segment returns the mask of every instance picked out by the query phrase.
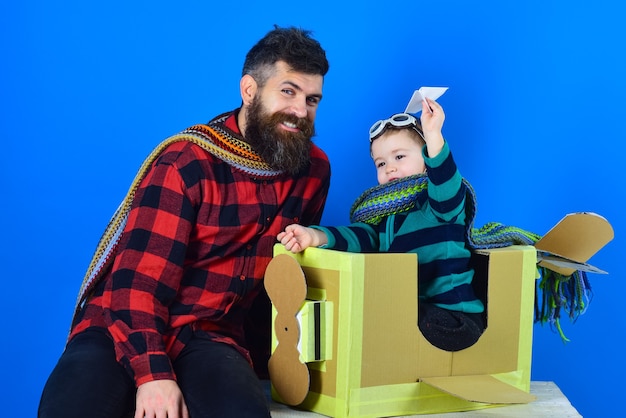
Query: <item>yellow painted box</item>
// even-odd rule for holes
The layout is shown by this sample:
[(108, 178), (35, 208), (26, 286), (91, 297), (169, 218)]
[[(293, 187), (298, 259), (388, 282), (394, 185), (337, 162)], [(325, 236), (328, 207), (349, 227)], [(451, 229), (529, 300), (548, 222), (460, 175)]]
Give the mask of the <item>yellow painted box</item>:
[[(311, 321), (307, 306), (300, 314), (304, 350), (310, 378), (308, 392), (303, 402), (295, 407), (333, 417), (380, 417), (473, 410), (512, 403), (527, 403), (534, 398), (529, 394), (537, 252), (533, 246), (516, 246), (475, 252), (473, 260), (476, 271), (475, 283), (476, 291), (486, 301), (487, 329), (476, 344), (459, 352), (447, 352), (432, 346), (421, 334), (417, 325), (417, 256), (413, 254), (359, 254), (312, 248), (296, 255), (288, 252), (278, 243), (274, 249), (274, 255), (286, 254), (294, 258), (301, 267), (307, 282), (307, 300), (323, 301), (324, 323), (316, 327), (316, 332), (322, 334), (323, 359), (311, 361), (308, 325)], [(273, 384), (272, 396), (277, 402), (282, 401)], [(273, 329), (273, 352), (278, 343)]]

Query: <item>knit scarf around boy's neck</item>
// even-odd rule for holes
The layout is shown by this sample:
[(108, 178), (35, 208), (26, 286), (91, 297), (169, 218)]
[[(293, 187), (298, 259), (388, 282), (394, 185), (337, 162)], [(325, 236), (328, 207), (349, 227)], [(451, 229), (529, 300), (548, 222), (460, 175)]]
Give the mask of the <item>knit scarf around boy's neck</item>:
[[(408, 211), (415, 207), (419, 201), (425, 201), (428, 185), (428, 177), (424, 174), (418, 174), (400, 179), (368, 189), (355, 201), (351, 208), (350, 217), (351, 222), (362, 222), (374, 225), (378, 224), (387, 216)], [(476, 211), (476, 195), (470, 183), (463, 179), (463, 186), (466, 191), (466, 236), (468, 244), (474, 249), (485, 249), (503, 247), (514, 245), (534, 245), (541, 237), (536, 234), (514, 227), (510, 227), (494, 222), (488, 224), (479, 229), (473, 227)]]
[(158, 156), (171, 144), (181, 141), (189, 141), (201, 147), (208, 152), (232, 166), (257, 178), (273, 178), (279, 176), (283, 172), (271, 168), (241, 137), (237, 137), (235, 132), (228, 128), (225, 123), (234, 112), (228, 112), (217, 117), (205, 125), (196, 125), (166, 139), (157, 146), (144, 161), (134, 179), (125, 197), (109, 222), (98, 244), (82, 283), (77, 299), (72, 328), (77, 314), (89, 297), (95, 286), (106, 273), (110, 266), (119, 241), (127, 220), (134, 197), (140, 183)]
[[(573, 321), (586, 310), (591, 294), (591, 290), (585, 271), (576, 271), (569, 278), (546, 268), (537, 266), (542, 278), (537, 281), (535, 305), (535, 321), (543, 323), (548, 322), (555, 325), (562, 338), (566, 340), (559, 322), (561, 308), (567, 313)], [(350, 210), (350, 222), (361, 222), (373, 225), (377, 225), (388, 216), (409, 211), (425, 200), (428, 186), (428, 176), (421, 174), (397, 180), (370, 188), (357, 198)], [(477, 205), (475, 192), (469, 182), (463, 179), (463, 186), (466, 190), (466, 241), (472, 250), (498, 248), (514, 245), (534, 245), (541, 236), (517, 227), (507, 226), (497, 222), (490, 222), (479, 228), (474, 227)]]

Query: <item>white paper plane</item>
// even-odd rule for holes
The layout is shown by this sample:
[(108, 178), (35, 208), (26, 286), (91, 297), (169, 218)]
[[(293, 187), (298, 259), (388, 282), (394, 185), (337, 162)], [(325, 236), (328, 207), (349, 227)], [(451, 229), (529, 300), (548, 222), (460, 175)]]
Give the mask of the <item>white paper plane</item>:
[(437, 100), (441, 96), (447, 91), (448, 87), (422, 87), (417, 90), (415, 90), (406, 108), (405, 113), (409, 113), (413, 114), (417, 113), (422, 110), (422, 102), (424, 98), (428, 98), (432, 100)]

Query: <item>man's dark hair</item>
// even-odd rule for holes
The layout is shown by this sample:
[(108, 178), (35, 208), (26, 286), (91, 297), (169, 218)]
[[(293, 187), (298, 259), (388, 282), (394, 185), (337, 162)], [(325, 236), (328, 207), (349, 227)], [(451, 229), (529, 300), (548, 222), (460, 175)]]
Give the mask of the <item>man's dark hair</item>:
[(293, 27), (281, 28), (276, 25), (274, 29), (269, 32), (250, 49), (246, 56), (243, 68), (242, 75), (248, 74), (252, 76), (260, 86), (264, 85), (270, 75), (274, 64), (278, 61), (283, 61), (296, 71), (301, 73), (325, 76), (329, 68), (329, 64), (324, 50), (318, 41), (311, 37), (311, 31)]

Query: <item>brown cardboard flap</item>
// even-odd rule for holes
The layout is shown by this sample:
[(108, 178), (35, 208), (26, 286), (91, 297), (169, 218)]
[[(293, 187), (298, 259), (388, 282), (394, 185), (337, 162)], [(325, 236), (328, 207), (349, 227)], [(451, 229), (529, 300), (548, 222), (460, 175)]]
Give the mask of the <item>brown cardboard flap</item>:
[(561, 273), (567, 272), (567, 269), (578, 270), (600, 274), (609, 274), (607, 272), (589, 264), (575, 261), (562, 257), (538, 251), (537, 258), (539, 265)]
[(422, 378), (420, 381), (456, 397), (469, 401), (474, 402), (494, 404), (519, 404), (528, 403), (536, 399), (536, 397), (515, 387), (505, 383), (490, 375), (474, 375), (472, 376), (458, 376)]
[[(589, 212), (581, 212), (567, 215), (534, 245), (538, 251), (547, 253), (573, 261), (581, 263), (581, 267), (614, 237), (613, 228), (605, 218), (597, 214)], [(567, 276), (571, 275), (577, 268), (560, 267), (548, 260), (538, 262), (539, 264)]]

